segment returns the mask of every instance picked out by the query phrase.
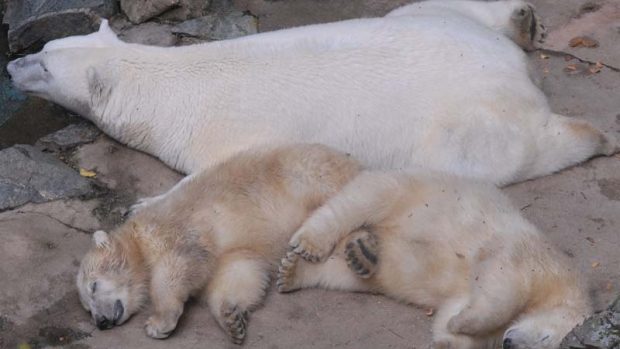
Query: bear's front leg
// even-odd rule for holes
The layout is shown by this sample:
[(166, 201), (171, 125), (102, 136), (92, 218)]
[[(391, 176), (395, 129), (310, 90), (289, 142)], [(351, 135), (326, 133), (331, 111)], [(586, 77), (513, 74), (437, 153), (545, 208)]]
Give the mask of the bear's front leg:
[(163, 257), (152, 269), (151, 289), (150, 290), (152, 303), (154, 307), (154, 314), (148, 318), (145, 324), (145, 330), (148, 336), (158, 339), (163, 339), (168, 337), (176, 327), (178, 320), (183, 312), (184, 304), (192, 293), (205, 284), (207, 272), (200, 272), (201, 268), (194, 263), (186, 256), (172, 254)]
[(236, 251), (222, 255), (218, 261), (218, 266), (214, 273), (213, 277), (209, 282), (206, 292), (209, 307), (216, 320), (228, 335), (231, 341), (236, 344), (242, 344), (247, 334), (248, 314), (254, 307), (262, 302), (269, 284), (269, 264), (251, 250), (237, 250)]

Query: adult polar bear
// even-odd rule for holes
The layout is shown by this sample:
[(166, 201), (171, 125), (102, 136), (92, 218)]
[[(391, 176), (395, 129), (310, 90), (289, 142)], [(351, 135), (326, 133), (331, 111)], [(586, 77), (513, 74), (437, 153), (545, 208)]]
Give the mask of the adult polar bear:
[(212, 166), (240, 151), (263, 143), (306, 142), (322, 143), (351, 153), (372, 168), (410, 169), (417, 166), (485, 180), (501, 185), (551, 173), (597, 154), (611, 154), (619, 148), (589, 124), (552, 113), (542, 92), (535, 86), (528, 75), (527, 60), (519, 45), (527, 47), (541, 38), (541, 27), (530, 4), (520, 1), (485, 2), (442, 0), (408, 5), (382, 18), (367, 18), (288, 29), (231, 40), (177, 48), (159, 48), (120, 42), (104, 20), (98, 33), (52, 41), (40, 52), (11, 62), (7, 68), (17, 88), (58, 103), (89, 118), (109, 135), (128, 145), (154, 155), (181, 172), (194, 173), (201, 168)]

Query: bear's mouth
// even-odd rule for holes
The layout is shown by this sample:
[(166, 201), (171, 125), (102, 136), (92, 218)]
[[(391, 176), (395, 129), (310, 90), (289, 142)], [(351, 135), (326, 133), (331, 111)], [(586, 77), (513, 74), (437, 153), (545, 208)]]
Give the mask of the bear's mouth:
[(124, 312), (124, 307), (121, 301), (117, 299), (114, 305), (114, 309), (113, 324), (116, 325), (118, 324), (123, 316)]

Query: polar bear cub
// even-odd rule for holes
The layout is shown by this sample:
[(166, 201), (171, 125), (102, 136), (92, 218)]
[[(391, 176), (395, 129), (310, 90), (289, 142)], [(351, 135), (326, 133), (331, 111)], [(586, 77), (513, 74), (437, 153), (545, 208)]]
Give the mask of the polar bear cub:
[(175, 188), (166, 198), (146, 206), (109, 235), (101, 230), (94, 234), (94, 245), (82, 261), (77, 277), (77, 285), (82, 305), (90, 312), (98, 328), (107, 329), (123, 323), (142, 307), (149, 295), (154, 309), (145, 326), (146, 332), (152, 338), (166, 338), (174, 330), (188, 296), (204, 296), (211, 312), (234, 343), (242, 343), (245, 337), (249, 311), (261, 302), (269, 285), (270, 271), (275, 270), (280, 257), (285, 253), (288, 240), (312, 210), (319, 206), (359, 172), (358, 163), (346, 155), (320, 145), (294, 145), (240, 154), (212, 169), (198, 174)]
[(379, 173), (362, 173), (312, 214), (291, 239), (291, 250), (282, 261), (277, 282), (280, 292), (316, 286), (334, 289), (380, 293), (405, 302), (436, 309), (433, 328), (434, 348), (465, 349), (469, 348), (544, 349), (557, 348), (565, 335), (589, 314), (590, 307), (583, 280), (565, 256), (552, 246), (534, 226), (525, 220), (504, 195), (494, 187), (449, 177)]

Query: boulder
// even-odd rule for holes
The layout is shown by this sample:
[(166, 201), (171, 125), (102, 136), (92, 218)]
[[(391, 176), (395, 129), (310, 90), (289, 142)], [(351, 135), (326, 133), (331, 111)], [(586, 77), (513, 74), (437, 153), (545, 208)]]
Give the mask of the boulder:
[(119, 38), (124, 41), (130, 43), (137, 43), (147, 45), (166, 47), (177, 45), (178, 38), (172, 31), (173, 26), (169, 25), (152, 22), (147, 22), (139, 25), (131, 26), (121, 31)]
[(183, 21), (189, 19), (200, 17), (206, 15), (209, 9), (211, 2), (210, 0), (179, 0), (179, 6), (176, 7), (162, 14), (161, 17), (163, 20), (174, 21)]
[(100, 17), (109, 17), (115, 13), (116, 7), (114, 0), (66, 0), (62, 1), (50, 0), (8, 0), (3, 23), (9, 26), (8, 36), (10, 52), (35, 51), (48, 41), (66, 36), (87, 34), (97, 30), (100, 22)]
[(0, 151), (0, 211), (20, 206), (29, 202), (38, 203), (71, 197), (84, 196), (92, 193), (96, 190), (89, 180), (82, 177), (75, 171), (62, 162), (51, 155), (44, 153), (29, 145), (17, 145)]
[(48, 151), (57, 152), (66, 151), (79, 145), (92, 142), (101, 134), (101, 131), (91, 124), (86, 122), (80, 122), (82, 123), (72, 124), (60, 130), (50, 134), (38, 140), (35, 145), (38, 148), (44, 151)]
[(206, 41), (221, 40), (230, 39), (250, 34), (257, 33), (258, 25), (256, 18), (250, 15), (237, 11), (226, 13), (209, 15), (198, 18), (185, 21), (173, 27), (173, 33), (184, 38), (191, 38)]
[(616, 349), (620, 348), (620, 296), (605, 310), (597, 313), (585, 320), (583, 324), (577, 326), (565, 337), (560, 346), (560, 349)]
[(126, 14), (130, 21), (137, 24), (142, 23), (178, 5), (179, 5), (180, 0), (121, 0), (120, 4), (122, 11)]

